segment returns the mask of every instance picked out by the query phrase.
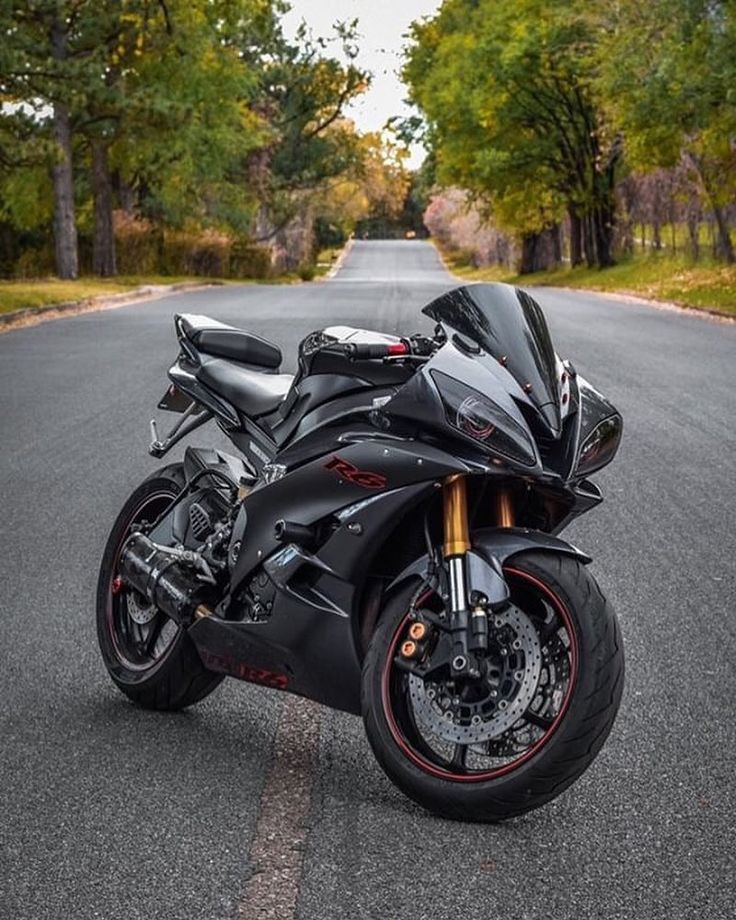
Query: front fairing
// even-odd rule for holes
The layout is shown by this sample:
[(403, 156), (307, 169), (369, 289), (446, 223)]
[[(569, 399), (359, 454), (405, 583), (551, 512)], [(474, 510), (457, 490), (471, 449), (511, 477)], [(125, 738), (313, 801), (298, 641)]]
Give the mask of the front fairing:
[(546, 432), (553, 437), (559, 437), (562, 431), (564, 390), (566, 377), (556, 356), (543, 312), (537, 303), (525, 292), (506, 284), (475, 284), (457, 288), (444, 294), (424, 308), (424, 313), (443, 325), (456, 346), (470, 353), (489, 356), (509, 372), (515, 384), (512, 390), (518, 400), (533, 408)]
[[(480, 465), (488, 465), (516, 467), (527, 472), (541, 472), (540, 458), (534, 444), (534, 439), (524, 415), (511, 394), (516, 387), (513, 377), (496, 359), (484, 353), (468, 354), (449, 340), (393, 397), (382, 406), (382, 412), (392, 420), (392, 428), (400, 430), (408, 428), (424, 430), (428, 434), (440, 439), (450, 437), (464, 442), (466, 450), (477, 455)], [(465, 436), (449, 423), (441, 392), (443, 378), (448, 378), (473, 393), (481, 394), (499, 408), (508, 421), (504, 427), (509, 436), (520, 439), (531, 453), (530, 462), (515, 464), (512, 458), (498, 455), (489, 447)]]
[[(605, 419), (615, 419), (620, 437), (620, 417), (611, 403), (584, 380), (569, 363), (561, 361), (555, 353), (542, 311), (528, 296), (506, 285), (476, 285), (452, 291), (430, 304), (424, 311), (443, 325), (448, 341), (385, 406), (386, 414), (425, 429), (429, 437), (458, 439), (485, 458), (486, 467), (504, 468), (538, 478), (567, 482), (584, 478), (593, 465), (579, 463), (588, 438)], [(469, 437), (448, 408), (448, 390), (464, 395), (464, 387), (500, 409), (487, 425), (505, 436), (505, 448), (495, 433), (486, 438)], [(607, 441), (612, 450), (600, 453), (600, 467), (614, 458), (616, 435)], [(508, 450), (512, 442), (520, 449)]]

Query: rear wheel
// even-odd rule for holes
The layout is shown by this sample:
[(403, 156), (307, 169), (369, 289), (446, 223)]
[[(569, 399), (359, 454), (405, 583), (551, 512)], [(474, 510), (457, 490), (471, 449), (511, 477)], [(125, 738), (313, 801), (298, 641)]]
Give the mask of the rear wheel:
[(143, 707), (162, 710), (177, 710), (196, 703), (214, 690), (223, 679), (204, 667), (191, 640), (183, 629), (140, 595), (124, 586), (118, 575), (118, 564), (123, 545), (132, 531), (152, 524), (184, 487), (185, 479), (181, 463), (164, 468), (145, 480), (132, 494), (121, 511), (113, 527), (104, 552), (97, 587), (97, 633), (102, 656), (111, 678), (123, 693)]
[(427, 629), (420, 654), (430, 656), (440, 637), (444, 611), (440, 599), (415, 584), (395, 595), (386, 608), (367, 655), (363, 677), (363, 714), (368, 736), (380, 764), (398, 787), (430, 810), (446, 817), (476, 821), (497, 821), (527, 812), (555, 798), (581, 775), (600, 750), (614, 722), (623, 689), (623, 649), (615, 615), (587, 570), (575, 558), (539, 552), (516, 556), (504, 569), (511, 592), (511, 604), (505, 611), (489, 618), (489, 652), (481, 659), (480, 678), (452, 679), (448, 673), (426, 681), (402, 668), (401, 645), (423, 630), (414, 626), (418, 620)]

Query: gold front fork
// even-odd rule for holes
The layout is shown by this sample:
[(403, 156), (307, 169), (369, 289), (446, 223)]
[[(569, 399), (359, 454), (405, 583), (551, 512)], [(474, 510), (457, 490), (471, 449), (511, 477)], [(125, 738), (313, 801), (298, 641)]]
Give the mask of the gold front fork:
[[(474, 655), (488, 647), (487, 612), (483, 602), (474, 596), (475, 592), (468, 592), (465, 554), (471, 549), (468, 520), (466, 476), (459, 474), (448, 477), (443, 484), (443, 505), (444, 551), (449, 577), (449, 600), (450, 628), (453, 638), (451, 669), (453, 675), (468, 674), (472, 677), (479, 677), (480, 671)], [(510, 491), (500, 489), (496, 494), (496, 524), (500, 527), (514, 527), (514, 510)], [(408, 650), (401, 653), (408, 657), (412, 656), (414, 643), (405, 644)]]
[(467, 497), (466, 480), (464, 475), (457, 474), (449, 477), (444, 481), (443, 490), (444, 546), (444, 554), (446, 558), (464, 555), (470, 548), (467, 508)]
[[(459, 474), (448, 477), (444, 482), (443, 489), (444, 551), (445, 558), (464, 555), (470, 548), (470, 537), (468, 523), (466, 476)], [(495, 510), (496, 526), (506, 528), (515, 527), (515, 517), (512, 497), (509, 489), (499, 489), (495, 495)]]
[(515, 519), (513, 503), (509, 490), (500, 489), (496, 494), (496, 523), (498, 527), (509, 528), (515, 526)]

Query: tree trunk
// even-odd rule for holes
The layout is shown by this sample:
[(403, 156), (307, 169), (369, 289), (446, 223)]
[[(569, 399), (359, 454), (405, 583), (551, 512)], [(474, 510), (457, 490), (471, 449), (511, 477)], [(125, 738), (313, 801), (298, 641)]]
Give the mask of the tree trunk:
[(599, 268), (606, 268), (615, 264), (612, 253), (613, 235), (613, 205), (602, 205), (595, 209), (594, 218), (596, 259), (596, 263)]
[(659, 218), (655, 217), (653, 228), (653, 248), (658, 251), (662, 248), (660, 227)]
[(702, 212), (699, 195), (697, 190), (691, 186), (689, 192), (685, 213), (686, 226), (688, 231), (690, 251), (694, 261), (698, 260), (700, 256), (700, 225), (702, 218)]
[(527, 234), (522, 237), (522, 243), (521, 262), (519, 268), (519, 274), (526, 274), (548, 270), (559, 267), (561, 259), (561, 245), (559, 224), (539, 232)]
[(52, 175), (54, 195), (54, 232), (57, 276), (62, 279), (74, 279), (78, 277), (78, 251), (75, 215), (70, 123), (68, 109), (58, 103), (54, 108), (53, 124), (54, 130), (54, 137), (59, 149), (58, 153), (59, 159), (52, 168)]
[(538, 252), (540, 240), (540, 234), (525, 234), (522, 238), (522, 245), (521, 260), (519, 268), (519, 274), (529, 274), (538, 270), (537, 266)]
[(687, 213), (687, 227), (689, 236), (691, 252), (693, 258), (696, 262), (700, 256), (699, 233), (699, 215), (690, 208)]
[[(57, 160), (52, 169), (52, 176), (54, 196), (54, 232), (57, 276), (62, 279), (74, 279), (78, 277), (78, 249), (75, 216), (74, 191), (72, 160), (72, 141), (69, 109), (61, 103), (55, 103), (53, 109), (53, 136), (58, 148)], [(55, 59), (60, 60), (66, 56), (66, 25), (59, 20), (55, 20), (51, 29), (52, 50)]]
[(593, 226), (593, 218), (591, 212), (586, 212), (583, 216), (582, 220), (583, 240), (583, 245), (585, 261), (588, 268), (593, 268), (596, 264), (596, 259), (595, 240)]
[(578, 213), (572, 207), (568, 211), (570, 230), (570, 262), (572, 269), (582, 264), (583, 260), (582, 243), (582, 232), (581, 219)]
[(712, 208), (717, 230), (717, 255), (729, 264), (733, 264), (736, 260), (728, 226), (723, 208), (714, 204)]
[(135, 208), (135, 193), (133, 189), (125, 180), (122, 176), (119, 170), (115, 170), (111, 175), (112, 186), (114, 195), (116, 196), (121, 209), (127, 216), (133, 217)]
[(108, 161), (108, 148), (103, 139), (93, 139), (92, 144), (92, 161), (91, 182), (94, 200), (93, 272), (102, 277), (109, 277), (117, 274), (115, 242), (113, 219), (113, 201), (112, 184)]
[(562, 252), (562, 229), (559, 223), (553, 226), (550, 231), (552, 247), (552, 257), (554, 264), (553, 268), (559, 268), (562, 262), (563, 255)]
[(708, 173), (697, 156), (688, 151), (683, 155), (688, 166), (694, 171), (704, 195), (712, 210), (716, 225), (717, 234), (715, 248), (716, 254), (725, 260), (728, 264), (732, 264), (736, 261), (734, 250), (724, 212), (721, 206), (717, 204), (713, 178)]

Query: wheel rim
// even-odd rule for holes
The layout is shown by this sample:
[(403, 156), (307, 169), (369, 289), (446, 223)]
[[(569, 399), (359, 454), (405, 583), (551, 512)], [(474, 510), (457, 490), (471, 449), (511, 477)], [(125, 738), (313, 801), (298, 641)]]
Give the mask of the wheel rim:
[(173, 644), (180, 630), (179, 626), (134, 591), (125, 588), (120, 581), (118, 571), (119, 562), (123, 547), (128, 537), (135, 529), (149, 525), (164, 511), (176, 496), (174, 491), (161, 490), (146, 497), (133, 511), (114, 554), (107, 594), (107, 621), (108, 631), (116, 656), (125, 668), (132, 671), (147, 671), (159, 665)]
[[(412, 621), (410, 612), (403, 618), (392, 637), (382, 676), (382, 702), (391, 734), (404, 755), (427, 774), (455, 782), (481, 782), (501, 777), (521, 767), (545, 747), (558, 729), (568, 709), (577, 680), (579, 656), (574, 624), (565, 604), (544, 582), (527, 572), (510, 566), (503, 569), (511, 590), (511, 616), (490, 619), (488, 664), (483, 679), (445, 690), (450, 701), (446, 708), (440, 685), (433, 685), (425, 692), (436, 711), (435, 720), (416, 687), (423, 682), (396, 665), (399, 648)], [(506, 653), (518, 655), (506, 669), (494, 660), (505, 646), (503, 636), (508, 634), (518, 629), (515, 647)], [(419, 599), (428, 606), (439, 599), (427, 591)], [(527, 623), (533, 624), (537, 642), (529, 633)], [(539, 661), (534, 660), (537, 646), (540, 652)], [(514, 669), (521, 657), (524, 667)], [(534, 683), (530, 690), (530, 673)]]

